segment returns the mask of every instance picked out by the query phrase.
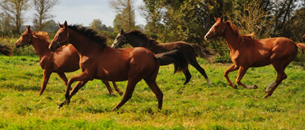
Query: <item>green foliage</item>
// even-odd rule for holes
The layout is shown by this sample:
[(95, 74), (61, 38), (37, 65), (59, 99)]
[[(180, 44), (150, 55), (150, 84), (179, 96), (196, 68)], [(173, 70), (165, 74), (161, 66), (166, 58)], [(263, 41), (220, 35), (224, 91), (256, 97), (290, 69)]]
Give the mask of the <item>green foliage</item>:
[[(266, 99), (263, 99), (265, 87), (270, 83), (274, 81), (276, 77), (276, 73), (272, 66), (249, 69), (241, 82), (250, 85), (256, 84), (259, 88), (255, 90), (250, 90), (240, 87), (236, 90), (228, 86), (223, 74), (224, 70), (228, 68), (231, 64), (210, 64), (202, 59), (198, 59), (200, 64), (206, 71), (213, 85), (211, 86), (205, 81), (203, 76), (196, 70), (192, 67), (189, 67), (192, 78), (189, 84), (183, 85), (185, 78), (182, 73), (173, 74), (173, 65), (161, 67), (157, 78), (157, 83), (163, 92), (164, 96), (163, 109), (159, 112), (157, 109), (157, 100), (155, 96), (144, 81), (140, 81), (137, 85), (131, 99), (121, 108), (113, 113), (109, 111), (123, 98), (116, 93), (113, 97), (109, 95), (107, 90), (100, 80), (89, 81), (71, 100), (71, 104), (58, 110), (56, 106), (64, 100), (65, 86), (57, 74), (52, 74), (47, 87), (43, 96), (38, 96), (40, 88), (42, 82), (43, 72), (39, 65), (38, 57), (16, 56), (10, 57), (0, 56), (0, 114), (0, 128), (5, 129), (114, 129), (146, 129), (150, 130), (157, 129), (211, 129), (215, 130), (238, 129), (300, 129), (304, 128), (305, 112), (305, 108), (304, 67), (297, 65), (301, 63), (295, 62), (287, 67), (286, 72), (288, 76), (276, 90), (272, 96)], [(126, 89), (127, 81), (123, 82), (116, 82), (121, 90)], [(67, 73), (68, 78), (77, 75), (80, 71)], [(236, 77), (237, 72), (232, 72), (229, 76), (233, 82)]]

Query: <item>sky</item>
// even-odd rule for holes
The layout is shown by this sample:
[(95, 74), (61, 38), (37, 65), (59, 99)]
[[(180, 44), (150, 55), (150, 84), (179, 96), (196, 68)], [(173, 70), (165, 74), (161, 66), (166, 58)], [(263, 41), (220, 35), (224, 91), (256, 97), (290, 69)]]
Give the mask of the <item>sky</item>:
[[(116, 13), (114, 9), (111, 8), (109, 3), (108, 0), (59, 0), (60, 2), (52, 8), (51, 14), (56, 16), (52, 19), (56, 22), (64, 23), (65, 19), (66, 20), (68, 24), (81, 24), (85, 26), (89, 26), (89, 25), (93, 20), (94, 19), (99, 19), (103, 22), (101, 23), (107, 26), (113, 26), (113, 21), (115, 17)], [(136, 0), (135, 8), (136, 8), (135, 12), (136, 20), (136, 25), (141, 24), (145, 25), (146, 23), (144, 18), (142, 18), (138, 12), (138, 6), (142, 4), (142, 0)], [(32, 25), (32, 20), (35, 12), (33, 6), (29, 11), (26, 12), (26, 20), (25, 25)]]

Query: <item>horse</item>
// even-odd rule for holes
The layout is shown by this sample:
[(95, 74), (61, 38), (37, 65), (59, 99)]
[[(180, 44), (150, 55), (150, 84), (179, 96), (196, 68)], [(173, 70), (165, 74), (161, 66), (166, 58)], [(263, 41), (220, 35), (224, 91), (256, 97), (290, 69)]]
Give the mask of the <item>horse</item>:
[(0, 45), (0, 52), (5, 55), (7, 56), (11, 56), (12, 54), (12, 50), (9, 46), (5, 45)]
[(234, 71), (239, 70), (237, 78), (236, 83), (241, 86), (248, 89), (255, 89), (259, 88), (255, 85), (252, 86), (243, 84), (241, 80), (244, 75), (249, 67), (260, 67), (272, 64), (277, 73), (277, 77), (275, 81), (269, 84), (266, 89), (266, 95), (262, 98), (266, 98), (272, 95), (274, 91), (277, 87), (287, 76), (284, 71), (285, 69), (292, 61), (296, 56), (298, 52), (298, 48), (304, 50), (305, 48), (304, 44), (297, 44), (291, 40), (283, 37), (270, 38), (264, 39), (255, 39), (248, 35), (240, 35), (238, 28), (234, 24), (229, 21), (224, 22), (223, 17), (215, 18), (215, 23), (210, 29), (204, 37), (206, 40), (212, 39), (218, 37), (223, 37), (230, 50), (230, 56), (233, 63), (226, 71), (225, 69), (224, 75), (229, 85), (235, 89), (237, 89), (237, 85), (233, 85), (228, 76), (229, 73)]
[[(64, 105), (68, 105), (72, 96), (76, 94), (78, 90), (86, 84), (89, 80), (98, 79), (106, 80), (111, 81), (123, 81), (128, 80), (126, 90), (122, 100), (111, 110), (114, 111), (118, 109), (126, 103), (132, 96), (135, 87), (138, 82), (143, 79), (153, 92), (157, 98), (158, 102), (158, 109), (161, 110), (163, 101), (163, 94), (156, 82), (156, 80), (159, 68), (159, 61), (155, 54), (148, 50), (142, 47), (125, 49), (116, 49), (109, 47), (106, 43), (108, 38), (104, 35), (98, 35), (98, 33), (92, 29), (91, 29), (77, 25), (70, 25), (68, 26), (66, 20), (65, 23), (62, 25), (58, 23), (60, 29), (57, 32), (49, 46), (50, 51), (54, 51), (58, 48), (69, 43), (71, 43), (76, 49), (80, 56), (80, 65), (82, 73), (69, 79), (65, 95), (66, 100), (57, 107), (60, 108)], [(74, 81), (79, 81), (73, 89), (71, 94), (69, 88)]]
[[(67, 78), (65, 74), (65, 72), (71, 72), (75, 71), (79, 69), (79, 56), (76, 50), (72, 45), (68, 45), (56, 50), (55, 52), (51, 52), (48, 48), (48, 47), (50, 43), (48, 41), (49, 37), (45, 33), (47, 32), (40, 32), (36, 33), (30, 29), (30, 26), (26, 26), (27, 28), (25, 31), (15, 43), (15, 47), (17, 48), (22, 47), (28, 45), (33, 45), (34, 48), (39, 56), (40, 60), (40, 65), (43, 70), (44, 77), (43, 75), (43, 81), (39, 95), (42, 95), (47, 85), (50, 75), (54, 72), (58, 74), (60, 78), (64, 81), (65, 84), (67, 84)], [(114, 94), (108, 82), (109, 81), (101, 81), (105, 84), (108, 90), (110, 95)], [(113, 85), (116, 91), (121, 95), (124, 93), (119, 90), (119, 89), (115, 83), (113, 81)]]
[[(204, 58), (209, 59), (210, 55), (212, 55), (213, 54), (209, 51), (198, 45), (184, 42), (181, 41), (163, 44), (158, 43), (156, 40), (150, 39), (150, 37), (139, 30), (132, 30), (128, 32), (124, 32), (122, 28), (119, 34), (118, 32), (117, 38), (116, 36), (114, 43), (112, 45), (113, 48), (120, 48), (125, 44), (129, 43), (131, 46), (136, 47), (144, 47), (156, 54), (162, 53), (170, 51), (177, 49), (183, 52), (185, 55), (190, 64), (198, 70), (204, 77), (209, 84), (212, 85), (205, 71), (198, 63), (196, 57), (197, 56), (206, 57)], [(186, 80), (184, 83), (184, 85), (188, 83), (192, 77), (190, 73), (188, 68), (186, 68), (183, 72), (186, 78)], [(166, 64), (159, 64), (162, 65), (168, 65)]]

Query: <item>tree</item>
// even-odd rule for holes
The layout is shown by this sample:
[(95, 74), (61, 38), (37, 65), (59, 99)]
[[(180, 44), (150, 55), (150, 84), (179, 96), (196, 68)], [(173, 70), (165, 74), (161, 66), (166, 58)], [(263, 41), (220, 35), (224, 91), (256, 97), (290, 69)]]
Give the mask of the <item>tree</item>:
[(49, 13), (54, 6), (60, 2), (57, 0), (33, 0), (33, 2), (36, 12), (34, 15), (33, 24), (34, 24), (34, 28), (39, 31), (42, 31), (44, 27), (46, 27), (48, 23), (49, 19), (51, 19), (55, 17), (56, 16), (52, 15)]
[(12, 27), (11, 23), (11, 19), (4, 13), (0, 13), (0, 31), (3, 32), (9, 32), (10, 31)]
[(23, 19), (24, 12), (28, 10), (30, 7), (29, 0), (1, 0), (0, 5), (1, 8), (5, 13), (14, 23), (14, 27), (13, 32), (16, 33), (20, 34), (20, 30), (21, 26), (24, 22), (24, 17)]
[(90, 24), (90, 28), (91, 28), (97, 31), (102, 31), (103, 29), (103, 25), (101, 20), (99, 19), (94, 19)]
[[(117, 13), (115, 20), (114, 19), (114, 24), (122, 26), (119, 28), (122, 28), (126, 30), (131, 30), (135, 28), (135, 10), (134, 8), (135, 0), (109, 0), (109, 2), (111, 6)], [(119, 23), (121, 24), (116, 24)], [(116, 27), (115, 30), (116, 32)]]
[(44, 30), (48, 32), (55, 33), (56, 33), (59, 28), (58, 26), (58, 22), (57, 24), (53, 19), (51, 20), (50, 20), (46, 22), (45, 21), (45, 25)]
[(143, 0), (144, 4), (139, 7), (140, 13), (140, 15), (146, 19), (147, 23), (145, 27), (145, 31), (148, 33), (159, 33), (160, 28), (161, 24), (162, 16), (164, 15), (165, 11), (163, 8), (163, 5), (162, 0)]

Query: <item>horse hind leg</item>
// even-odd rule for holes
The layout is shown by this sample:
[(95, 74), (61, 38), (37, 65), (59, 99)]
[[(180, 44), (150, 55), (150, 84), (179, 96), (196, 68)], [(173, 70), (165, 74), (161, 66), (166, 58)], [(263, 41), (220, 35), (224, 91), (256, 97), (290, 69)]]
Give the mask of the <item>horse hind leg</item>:
[(162, 109), (163, 99), (163, 94), (159, 87), (158, 86), (155, 80), (156, 79), (146, 78), (144, 79), (145, 81), (153, 92), (157, 98), (158, 100), (158, 107), (160, 111)]
[(189, 63), (194, 67), (203, 75), (206, 80), (208, 84), (212, 85), (212, 84), (209, 79), (205, 71), (198, 63), (196, 59), (196, 58)]
[(266, 98), (272, 95), (274, 91), (277, 87), (283, 80), (287, 78), (287, 76), (284, 71), (286, 67), (287, 65), (288, 67), (288, 64), (286, 65), (278, 63), (276, 64), (272, 64), (277, 72), (277, 76), (276, 80), (268, 85), (266, 89), (266, 95), (262, 98)]
[(184, 71), (183, 69), (184, 76), (185, 74), (186, 79), (184, 83), (185, 86), (190, 80), (192, 76), (191, 75), (188, 68), (187, 67)]
[(136, 85), (141, 79), (139, 79), (135, 80), (134, 78), (130, 78), (128, 81), (128, 82), (125, 93), (122, 100), (110, 111), (114, 111), (118, 109), (122, 106), (131, 98), (134, 91), (134, 89)]

